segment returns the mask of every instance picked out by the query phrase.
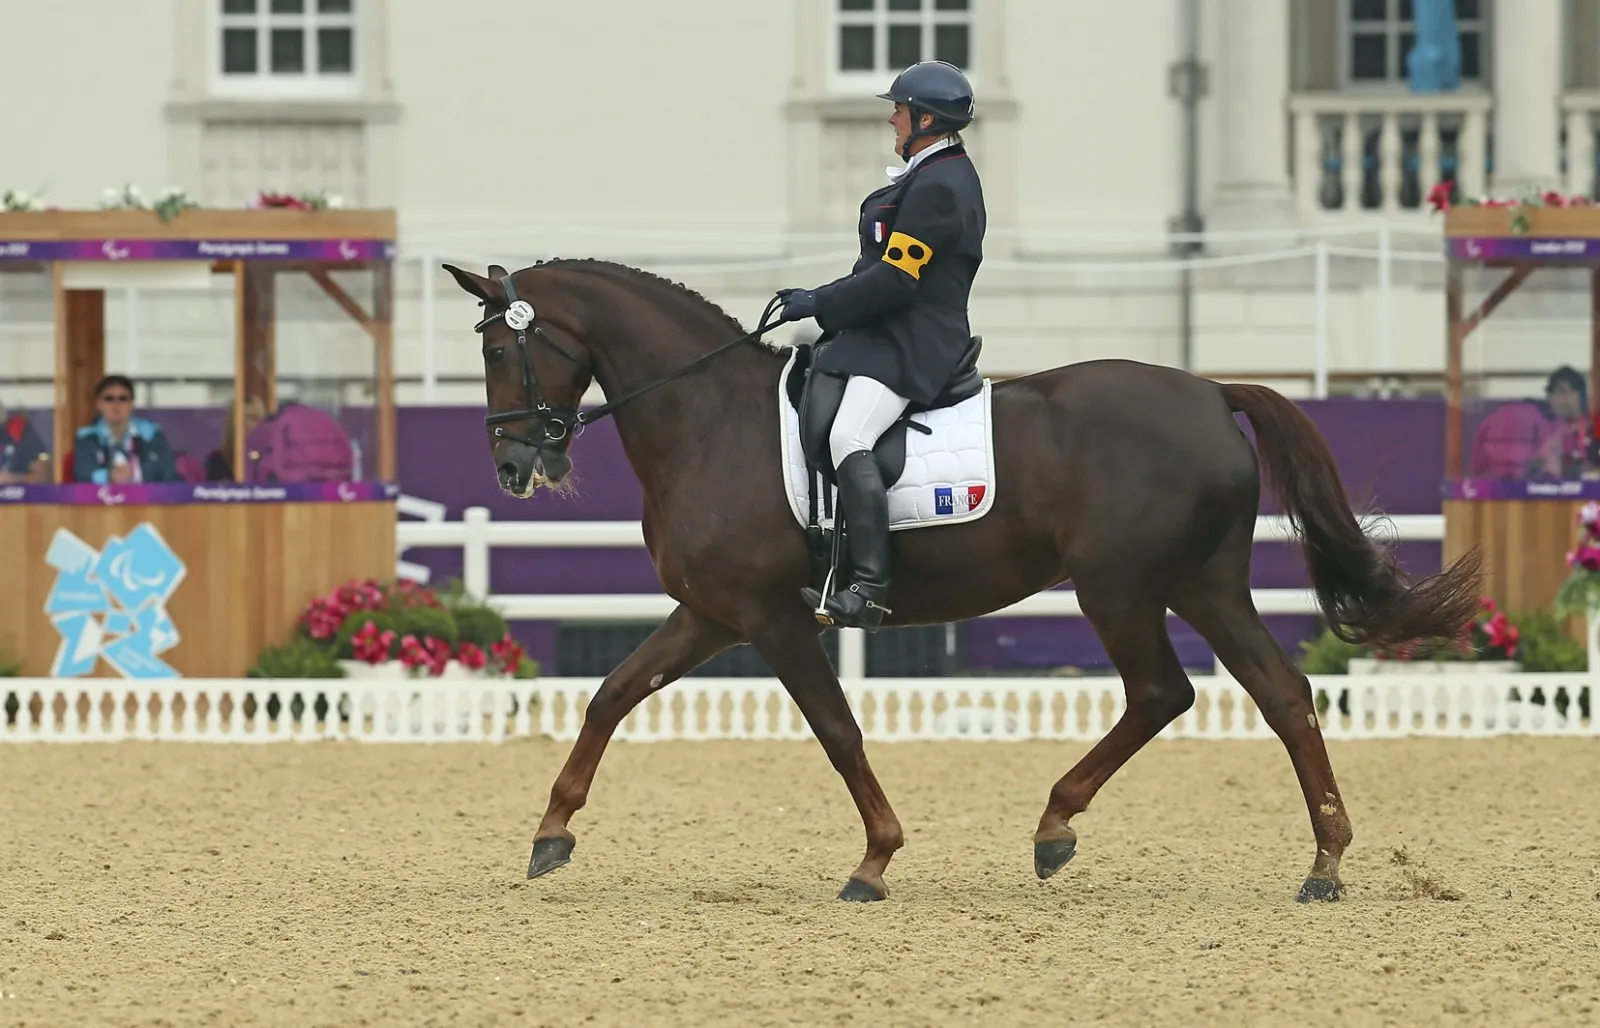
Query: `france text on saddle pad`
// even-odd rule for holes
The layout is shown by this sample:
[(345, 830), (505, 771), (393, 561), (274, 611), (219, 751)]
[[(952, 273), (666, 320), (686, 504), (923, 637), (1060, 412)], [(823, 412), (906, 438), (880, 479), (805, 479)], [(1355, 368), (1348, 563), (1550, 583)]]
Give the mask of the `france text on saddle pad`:
[[(932, 435), (906, 428), (906, 467), (897, 481), (888, 485), (888, 510), (890, 531), (961, 523), (976, 520), (989, 512), (994, 502), (994, 473), (991, 383), (985, 379), (981, 392), (951, 407), (916, 413), (910, 420), (932, 429)], [(785, 487), (790, 507), (802, 528), (808, 524), (810, 507), (808, 475), (802, 448), (798, 411), (790, 402), (784, 385), (797, 357), (794, 352), (777, 380)]]

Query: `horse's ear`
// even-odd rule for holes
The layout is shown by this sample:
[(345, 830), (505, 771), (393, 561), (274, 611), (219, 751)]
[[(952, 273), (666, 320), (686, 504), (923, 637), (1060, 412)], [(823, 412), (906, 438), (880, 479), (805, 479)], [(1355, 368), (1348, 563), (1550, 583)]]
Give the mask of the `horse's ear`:
[(491, 264), (488, 269), (488, 274), (491, 279), (497, 280), (506, 277), (508, 273), (504, 267), (497, 264)]
[(490, 301), (494, 299), (496, 285), (490, 280), (450, 264), (442, 264), (443, 269), (450, 272), (462, 289), (484, 301)]

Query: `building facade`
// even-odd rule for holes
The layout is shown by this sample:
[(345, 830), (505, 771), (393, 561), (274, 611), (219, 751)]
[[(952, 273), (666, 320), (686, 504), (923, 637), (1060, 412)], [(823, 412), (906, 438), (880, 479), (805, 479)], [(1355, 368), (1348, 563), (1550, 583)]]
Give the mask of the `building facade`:
[[(352, 205), (395, 206), (403, 229), (397, 336), (403, 402), (482, 402), (472, 303), (437, 266), (594, 255), (640, 265), (689, 283), (751, 323), (775, 288), (824, 283), (849, 269), (858, 203), (896, 160), (881, 91), (904, 64), (936, 56), (966, 67), (978, 93), (978, 120), (965, 135), (986, 186), (991, 228), (972, 310), (988, 374), (1008, 375), (1116, 355), (1309, 391), (1319, 344), (1328, 376), (1437, 375), (1443, 364), (1444, 325), (1438, 220), (1423, 201), (1442, 173), (1471, 193), (1550, 189), (1592, 193), (1600, 90), (1600, 0), (1454, 0), (1462, 83), (1448, 92), (1413, 93), (1404, 60), (1417, 33), (1413, 0), (717, 0), (680, 5), (632, 0), (461, 0), (449, 4), (360, 0), (81, 0), (11, 5), (0, 34), (0, 189), (38, 190), (59, 206), (94, 206), (108, 186), (181, 186), (206, 205), (240, 206), (258, 190), (330, 190)], [(111, 347), (164, 404), (200, 402), (228, 372), (230, 307), (219, 281), (216, 297), (146, 290), (110, 298)], [(1554, 274), (1501, 314), (1473, 361), (1528, 376), (1587, 353), (1588, 305)], [(44, 394), (50, 373), (48, 304), (19, 276), (0, 277), (0, 385), (17, 405)], [(370, 354), (311, 289), (288, 296), (306, 312), (286, 339), (285, 377), (359, 373)], [(1176, 270), (1172, 232), (1183, 214), (1188, 150), (1179, 75), (1189, 16), (1195, 19), (1200, 92), (1194, 126), (1194, 190), (1209, 238), (1190, 277)]]

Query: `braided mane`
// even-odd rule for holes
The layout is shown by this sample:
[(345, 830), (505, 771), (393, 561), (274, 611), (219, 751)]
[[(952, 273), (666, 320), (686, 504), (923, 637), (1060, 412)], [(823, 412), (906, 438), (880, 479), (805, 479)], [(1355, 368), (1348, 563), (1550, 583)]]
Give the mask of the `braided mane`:
[(702, 304), (721, 319), (736, 335), (745, 335), (747, 331), (739, 320), (699, 292), (681, 283), (630, 265), (594, 258), (556, 258), (537, 262), (536, 267), (548, 267), (609, 273), (621, 273), (674, 290)]

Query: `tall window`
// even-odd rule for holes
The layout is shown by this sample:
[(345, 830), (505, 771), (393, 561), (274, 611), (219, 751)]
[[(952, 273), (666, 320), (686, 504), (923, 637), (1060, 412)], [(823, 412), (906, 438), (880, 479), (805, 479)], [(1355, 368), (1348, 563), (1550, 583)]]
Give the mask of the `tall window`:
[(293, 84), (327, 85), (354, 82), (355, 42), (354, 0), (214, 0), (219, 6), (216, 71), (225, 83), (260, 83), (274, 87)]
[[(1357, 85), (1403, 83), (1407, 80), (1406, 60), (1416, 40), (1413, 0), (1345, 0), (1346, 39), (1343, 75), (1346, 82)], [(1485, 11), (1487, 0), (1454, 0), (1463, 82), (1481, 83), (1484, 79), (1487, 37)]]
[(934, 59), (946, 61), (966, 71), (971, 69), (972, 0), (836, 0), (836, 71), (845, 74), (897, 72), (920, 61)]

